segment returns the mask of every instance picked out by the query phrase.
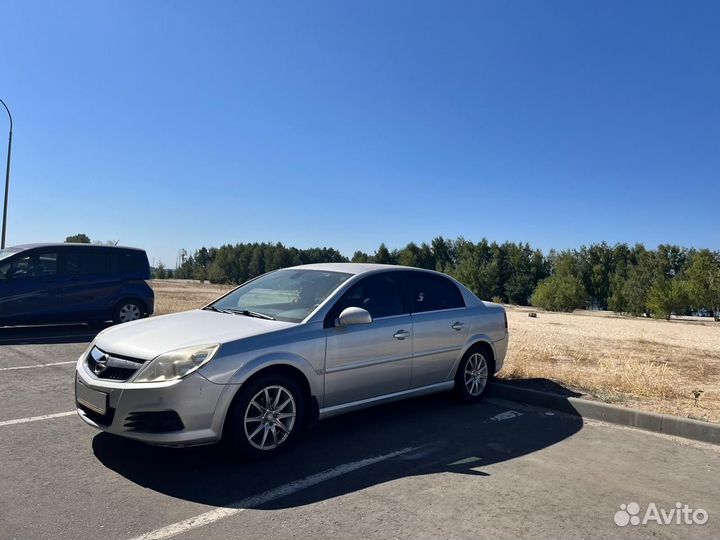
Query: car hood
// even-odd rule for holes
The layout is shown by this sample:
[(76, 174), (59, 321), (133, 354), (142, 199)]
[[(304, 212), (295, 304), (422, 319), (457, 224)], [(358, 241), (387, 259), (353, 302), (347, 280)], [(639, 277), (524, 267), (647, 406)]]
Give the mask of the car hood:
[(220, 344), (277, 331), (295, 325), (294, 323), (276, 321), (204, 310), (193, 310), (174, 314), (153, 317), (123, 324), (106, 329), (95, 338), (95, 345), (105, 351), (113, 354), (146, 360), (150, 360), (163, 353), (185, 347), (209, 344)]

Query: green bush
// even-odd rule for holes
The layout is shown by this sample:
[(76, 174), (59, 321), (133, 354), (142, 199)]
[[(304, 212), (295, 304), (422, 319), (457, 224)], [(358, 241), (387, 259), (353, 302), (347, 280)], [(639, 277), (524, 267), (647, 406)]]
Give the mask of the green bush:
[(552, 311), (559, 311), (570, 312), (577, 308), (585, 307), (588, 295), (583, 285), (580, 280), (573, 276), (563, 276), (555, 275), (541, 281), (538, 285), (533, 294), (531, 300), (532, 305), (538, 307)]
[(157, 267), (155, 269), (153, 278), (157, 279), (166, 279), (168, 278), (168, 274), (166, 269), (163, 263), (159, 262)]

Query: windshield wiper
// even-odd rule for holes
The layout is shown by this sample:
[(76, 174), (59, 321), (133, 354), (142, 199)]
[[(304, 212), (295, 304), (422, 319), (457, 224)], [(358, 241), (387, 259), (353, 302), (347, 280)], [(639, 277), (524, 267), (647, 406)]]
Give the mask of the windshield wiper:
[(232, 314), (233, 312), (229, 310), (217, 308), (217, 307), (211, 305), (203, 308), (201, 309), (206, 310), (214, 311), (219, 313)]
[(246, 316), (264, 319), (269, 320), (276, 320), (276, 318), (272, 316), (265, 314), (245, 309), (228, 309), (227, 312), (229, 312)]

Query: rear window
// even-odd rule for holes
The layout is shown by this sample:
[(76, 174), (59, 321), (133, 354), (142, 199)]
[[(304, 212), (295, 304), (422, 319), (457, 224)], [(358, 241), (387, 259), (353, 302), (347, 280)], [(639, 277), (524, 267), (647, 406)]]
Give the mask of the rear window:
[(145, 253), (138, 251), (119, 251), (113, 254), (114, 264), (114, 268), (116, 272), (125, 273), (142, 273), (148, 271), (147, 260)]
[(465, 307), (464, 301), (458, 288), (453, 282), (448, 279), (438, 275), (425, 274), (418, 272), (409, 272), (408, 280), (412, 302), (412, 311), (415, 313)]

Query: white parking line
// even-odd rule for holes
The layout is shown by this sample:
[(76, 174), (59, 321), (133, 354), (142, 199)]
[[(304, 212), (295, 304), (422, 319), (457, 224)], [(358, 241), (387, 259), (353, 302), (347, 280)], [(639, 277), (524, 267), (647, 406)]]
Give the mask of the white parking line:
[(44, 415), (10, 420), (0, 421), (0, 427), (25, 423), (68, 416), (75, 414), (78, 414), (76, 410), (64, 412)]
[(78, 361), (72, 360), (74, 361), (53, 362), (55, 363), (41, 364), (24, 366), (20, 366), (8, 367), (0, 368), (0, 372), (3, 371), (7, 371), (29, 369), (39, 368), (46, 367), (63, 365), (74, 364)]
[(491, 421), (503, 421), (511, 419), (517, 417), (522, 416), (522, 413), (513, 410), (509, 410), (502, 413), (496, 415), (490, 418)]
[(385, 460), (417, 450), (421, 447), (411, 447), (386, 454), (357, 461), (337, 466), (264, 492), (260, 494), (229, 504), (228, 507), (218, 508), (193, 517), (150, 532), (138, 537), (132, 540), (159, 540), (168, 538), (218, 521), (237, 514), (245, 510), (294, 493), (320, 483)]

